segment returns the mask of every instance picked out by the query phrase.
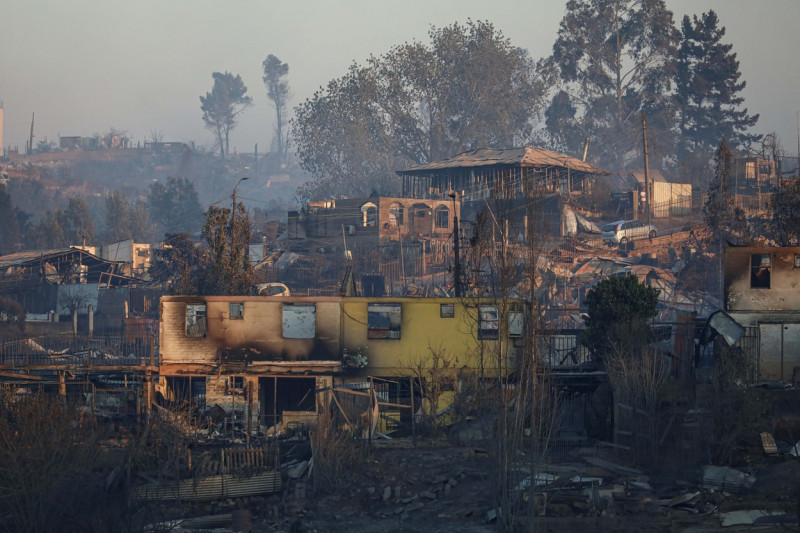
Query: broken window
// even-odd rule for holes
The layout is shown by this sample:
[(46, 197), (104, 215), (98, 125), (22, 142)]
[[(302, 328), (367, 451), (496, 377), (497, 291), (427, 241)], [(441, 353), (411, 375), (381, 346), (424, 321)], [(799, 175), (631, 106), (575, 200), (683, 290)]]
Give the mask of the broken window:
[(440, 318), (454, 318), (454, 304), (450, 303), (440, 304)]
[(751, 254), (751, 288), (770, 288), (770, 281), (771, 259), (770, 254)]
[(244, 306), (243, 302), (230, 302), (229, 319), (243, 319)]
[(493, 305), (481, 305), (479, 308), (479, 321), (478, 340), (490, 340), (499, 338), (499, 317), (497, 307)]
[(449, 228), (449, 209), (444, 206), (438, 206), (435, 211), (435, 224), (436, 228), (445, 229)]
[(400, 339), (401, 325), (401, 304), (368, 304), (368, 339), (390, 339), (395, 340)]
[(316, 335), (316, 309), (314, 304), (283, 304), (283, 338), (290, 339), (313, 339)]
[(186, 335), (189, 337), (206, 337), (206, 304), (186, 304)]

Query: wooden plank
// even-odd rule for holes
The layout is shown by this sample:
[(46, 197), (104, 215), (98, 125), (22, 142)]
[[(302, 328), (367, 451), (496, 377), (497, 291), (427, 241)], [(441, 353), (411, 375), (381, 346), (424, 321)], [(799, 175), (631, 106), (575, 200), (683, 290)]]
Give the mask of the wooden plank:
[(774, 455), (778, 453), (777, 446), (775, 441), (772, 435), (768, 432), (761, 432), (760, 435), (763, 449), (766, 455)]

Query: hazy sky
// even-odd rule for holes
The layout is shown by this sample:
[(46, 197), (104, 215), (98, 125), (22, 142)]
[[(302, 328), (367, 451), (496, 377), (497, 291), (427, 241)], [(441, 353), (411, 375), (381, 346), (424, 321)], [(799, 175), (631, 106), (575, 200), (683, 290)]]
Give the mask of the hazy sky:
[[(240, 0), (227, 2), (206, 0), (0, 0), (0, 95), (5, 115), (4, 145), (24, 147), (29, 131), (32, 111), (36, 113), (34, 142), (47, 138), (57, 142), (58, 136), (88, 136), (114, 128), (127, 131), (133, 142), (149, 140), (153, 131), (160, 131), (165, 140), (190, 141), (212, 148), (213, 136), (202, 125), (199, 97), (211, 88), (213, 71), (228, 71), (242, 76), (254, 101), (232, 133), (231, 144), (241, 151), (266, 150), (273, 135), (272, 110), (263, 85), (261, 63), (271, 53), (290, 65), (289, 81), (293, 92), (291, 107), (311, 96), (316, 89), (344, 73), (349, 64), (386, 51), (395, 44), (414, 39), (425, 41), (428, 28), (472, 19), (489, 20), (516, 45), (527, 49), (534, 60), (549, 54), (564, 10), (565, 0), (405, 0), (401, 1), (361, 0)], [(677, 23), (683, 16), (714, 9), (727, 30), (726, 41), (734, 45), (747, 86), (744, 93), (749, 111), (762, 115), (755, 131), (760, 133), (777, 132), (789, 155), (797, 152), (796, 111), (800, 108), (798, 54), (800, 50), (800, 0), (665, 0)]]

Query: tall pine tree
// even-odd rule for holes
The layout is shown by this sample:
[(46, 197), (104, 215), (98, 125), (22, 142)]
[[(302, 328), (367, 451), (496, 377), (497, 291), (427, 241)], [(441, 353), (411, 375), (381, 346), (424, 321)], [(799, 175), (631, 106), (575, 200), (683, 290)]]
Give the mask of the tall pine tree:
[(585, 137), (591, 137), (590, 157), (593, 163), (613, 170), (641, 166), (641, 111), (646, 112), (650, 134), (659, 147), (659, 153), (651, 155), (651, 165), (671, 152), (675, 114), (671, 93), (679, 35), (673, 21), (673, 15), (663, 0), (568, 0), (552, 54), (540, 63), (540, 69), (551, 79), (554, 86), (553, 97), (545, 113), (547, 126), (546, 139), (552, 147), (579, 156)]
[(716, 13), (712, 10), (699, 17), (684, 16), (681, 26), (681, 41), (676, 76), (676, 98), (680, 112), (680, 126), (679, 159), (693, 161), (704, 167), (712, 157), (714, 149), (724, 137), (732, 150), (759, 140), (760, 135), (748, 134), (747, 130), (756, 124), (759, 115), (749, 115), (747, 108), (741, 109), (744, 99), (740, 94), (747, 83), (742, 80), (736, 53), (732, 53), (732, 45), (722, 43), (726, 28), (719, 26)]

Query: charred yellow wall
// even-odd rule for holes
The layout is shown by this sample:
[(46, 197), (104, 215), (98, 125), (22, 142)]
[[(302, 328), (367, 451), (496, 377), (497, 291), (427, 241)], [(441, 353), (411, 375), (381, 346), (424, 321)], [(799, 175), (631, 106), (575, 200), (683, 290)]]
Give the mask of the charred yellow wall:
[[(287, 361), (338, 360), (340, 352), (340, 308), (338, 298), (304, 298), (207, 296), (203, 297), (162, 297), (161, 304), (160, 339), (160, 357), (162, 363), (216, 363), (222, 351), (230, 360), (265, 361)], [(310, 303), (316, 306), (316, 334), (314, 339), (283, 339), (283, 305)], [(186, 305), (193, 303), (206, 303), (207, 332), (205, 337), (190, 337), (186, 335)], [(230, 319), (230, 302), (243, 302), (244, 310), (243, 319)]]

